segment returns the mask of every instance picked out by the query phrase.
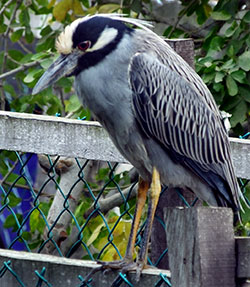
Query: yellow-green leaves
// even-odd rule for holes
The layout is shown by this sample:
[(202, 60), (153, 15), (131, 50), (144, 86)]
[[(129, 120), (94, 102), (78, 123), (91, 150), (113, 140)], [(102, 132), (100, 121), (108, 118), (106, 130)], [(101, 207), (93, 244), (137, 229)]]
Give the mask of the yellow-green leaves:
[(120, 7), (120, 5), (119, 4), (115, 4), (111, 3), (109, 4), (105, 4), (101, 6), (100, 5), (99, 12), (100, 13), (111, 13), (118, 10)]
[[(55, 6), (53, 10), (53, 15), (57, 21), (62, 22), (66, 17), (66, 16), (70, 10), (71, 11), (74, 13), (71, 16), (72, 21), (76, 16), (84, 15), (84, 11), (81, 4), (79, 0), (60, 0)], [(50, 4), (48, 5), (52, 6), (52, 2), (53, 3), (56, 1), (52, 0)]]
[(227, 11), (223, 10), (221, 11), (215, 11), (211, 13), (211, 17), (215, 20), (221, 21), (225, 21), (231, 19), (231, 16)]

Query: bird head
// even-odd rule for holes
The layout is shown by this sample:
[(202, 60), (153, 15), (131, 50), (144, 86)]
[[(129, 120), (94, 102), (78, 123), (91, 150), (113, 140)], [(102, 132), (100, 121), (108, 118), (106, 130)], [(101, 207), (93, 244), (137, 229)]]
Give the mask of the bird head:
[(148, 25), (144, 21), (123, 17), (117, 14), (98, 14), (100, 15), (88, 16), (76, 20), (66, 27), (64, 31), (59, 36), (56, 41), (56, 49), (60, 55), (57, 59), (48, 69), (39, 80), (31, 93), (36, 94), (51, 85), (64, 76), (76, 76), (82, 71), (96, 65), (116, 48), (125, 33), (129, 34), (133, 32), (132, 28), (128, 27), (125, 23), (129, 23), (146, 29)]

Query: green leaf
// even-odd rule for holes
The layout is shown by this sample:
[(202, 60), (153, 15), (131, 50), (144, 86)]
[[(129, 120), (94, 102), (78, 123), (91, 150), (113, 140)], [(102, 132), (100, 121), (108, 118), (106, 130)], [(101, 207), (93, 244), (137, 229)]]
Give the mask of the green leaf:
[(163, 36), (167, 38), (168, 38), (171, 31), (172, 31), (173, 27), (171, 26), (170, 26), (164, 31)]
[(86, 246), (89, 246), (96, 240), (99, 235), (102, 228), (106, 226), (105, 225), (103, 221), (96, 227), (95, 231), (94, 229), (93, 231), (86, 244), (88, 245)]
[(233, 16), (234, 16), (237, 11), (238, 4), (239, 0), (220, 0), (215, 2), (217, 2), (217, 3), (215, 7), (214, 6), (214, 11), (224, 11), (229, 14)]
[(244, 52), (241, 56), (240, 54), (238, 61), (240, 67), (245, 71), (250, 71), (250, 51), (248, 51)]
[(1, 24), (0, 27), (0, 34), (6, 33), (4, 32), (6, 31), (8, 26), (4, 24)]
[(246, 101), (249, 103), (250, 103), (250, 87), (248, 86), (249, 87), (244, 86), (240, 86), (239, 88), (239, 92), (242, 97)]
[(16, 232), (19, 227), (20, 223), (22, 222), (23, 218), (21, 214), (16, 214), (16, 219), (12, 214), (10, 215), (6, 218), (6, 219), (4, 223), (4, 227), (7, 228), (12, 228), (12, 232)]
[(30, 216), (30, 226), (31, 232), (33, 232), (37, 231), (41, 234), (42, 234), (45, 226), (45, 222), (43, 220), (40, 215), (40, 212), (37, 209), (33, 210), (33, 211)]
[(227, 37), (231, 37), (235, 32), (238, 27), (236, 20), (235, 22), (234, 20), (232, 24), (225, 32), (225, 36)]
[(221, 51), (221, 49), (223, 46), (225, 40), (222, 37), (218, 36), (214, 36), (216, 37), (212, 38), (211, 42), (210, 42), (208, 55), (211, 56), (211, 52), (212, 53), (215, 51)]
[(226, 83), (229, 95), (231, 96), (235, 96), (238, 92), (238, 87), (234, 79), (229, 75), (228, 75), (226, 79)]
[(53, 63), (53, 59), (49, 58), (47, 58), (43, 60), (40, 62), (40, 66), (41, 65), (43, 69), (47, 70), (52, 63)]
[(81, 0), (81, 1), (84, 6), (84, 7), (89, 8), (90, 6), (90, 2), (87, 0)]
[(225, 11), (215, 11), (211, 13), (211, 17), (215, 20), (221, 21), (225, 21), (231, 19), (231, 15)]
[(55, 44), (55, 40), (54, 37), (50, 37), (52, 36), (48, 37), (43, 38), (45, 39), (40, 40), (38, 45), (36, 47), (36, 51), (38, 52), (42, 52), (46, 51), (50, 49), (54, 49)]
[(30, 232), (25, 231), (23, 232), (22, 233), (22, 238), (27, 241), (31, 240), (32, 238), (32, 236)]
[(212, 10), (210, 5), (206, 4), (200, 4), (196, 10), (197, 19), (197, 23), (200, 25), (202, 25), (207, 19), (210, 15)]
[(20, 61), (20, 63), (24, 63), (22, 64), (30, 62), (33, 56), (33, 54), (26, 54)]
[(224, 87), (223, 84), (219, 83), (214, 83), (213, 85), (213, 89), (217, 92), (221, 91), (221, 89), (222, 91)]
[(9, 182), (13, 183), (15, 182), (19, 184), (24, 185), (26, 184), (25, 180), (22, 176), (21, 178), (20, 175), (15, 173), (12, 173), (8, 175), (7, 180)]
[(60, 2), (56, 3), (53, 9), (53, 15), (58, 22), (60, 22), (64, 20), (68, 12), (71, 8), (72, 2), (71, 0), (61, 0)]
[(42, 36), (46, 36), (52, 32), (52, 30), (50, 26), (47, 26), (41, 30), (40, 35)]
[(38, 248), (41, 244), (41, 240), (36, 240), (38, 241), (33, 241), (30, 245), (29, 243), (29, 248), (32, 250)]
[(203, 81), (206, 83), (208, 83), (214, 79), (215, 75), (214, 73), (210, 73), (208, 74), (204, 74), (202, 77)]
[(29, 27), (30, 19), (29, 12), (28, 14), (28, 9), (23, 9), (19, 15), (19, 18), (20, 22), (22, 25), (23, 26)]
[(14, 193), (10, 193), (8, 197), (9, 201), (8, 206), (13, 207), (17, 206), (22, 200), (21, 198), (17, 197)]
[[(119, 9), (120, 8), (120, 4), (114, 4), (110, 3), (112, 4), (105, 4), (101, 6), (100, 7), (98, 12), (101, 13), (111, 13)], [(135, 9), (137, 6), (136, 7), (137, 3), (134, 3)], [(134, 0), (132, 3), (133, 6), (133, 2), (137, 1), (138, 3), (138, 0)]]
[(233, 45), (230, 45), (227, 50), (227, 54), (229, 57), (233, 57), (235, 54), (235, 50)]
[(16, 96), (16, 93), (14, 88), (13, 85), (5, 84), (4, 86), (4, 90), (7, 94), (8, 92), (12, 97), (13, 98), (17, 97)]
[(27, 42), (28, 43), (32, 43), (34, 39), (34, 36), (30, 28), (27, 28), (25, 31), (25, 38)]
[(247, 23), (250, 23), (250, 11), (249, 11), (244, 15), (243, 20), (244, 21)]
[(250, 32), (246, 40), (246, 44), (247, 44), (249, 48), (250, 46)]
[(10, 38), (12, 42), (16, 42), (22, 37), (24, 29), (19, 29), (17, 30), (11, 34)]
[(234, 68), (236, 65), (234, 61), (232, 60), (234, 59), (231, 59), (227, 61), (221, 66), (221, 70), (228, 70)]
[(40, 69), (38, 70), (36, 69), (33, 70), (27, 74), (27, 76), (22, 80), (26, 83), (30, 83), (32, 82), (42, 74), (44, 72)]
[(61, 79), (57, 81), (57, 85), (60, 87), (65, 88), (71, 88), (72, 86), (72, 80), (71, 82), (70, 78), (61, 78)]
[(24, 54), (18, 50), (8, 50), (8, 53), (10, 57), (16, 61), (20, 61), (24, 56)]
[(234, 80), (238, 81), (239, 83), (243, 83), (246, 81), (244, 81), (246, 78), (246, 72), (245, 72), (242, 70), (237, 70), (239, 71), (232, 72), (231, 75), (232, 76)]
[(215, 83), (217, 83), (222, 82), (225, 75), (224, 73), (220, 72), (216, 72), (215, 79)]
[(234, 127), (239, 123), (243, 123), (246, 119), (247, 111), (247, 106), (246, 102), (242, 100), (233, 110), (232, 113), (232, 117), (230, 119), (231, 126)]

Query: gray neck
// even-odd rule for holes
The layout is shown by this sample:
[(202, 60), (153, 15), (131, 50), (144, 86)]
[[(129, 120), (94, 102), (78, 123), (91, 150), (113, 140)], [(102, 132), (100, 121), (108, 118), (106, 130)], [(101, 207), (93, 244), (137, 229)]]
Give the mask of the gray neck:
[(132, 40), (126, 34), (118, 46), (118, 48), (108, 55), (96, 66), (85, 70), (76, 77), (75, 86), (78, 95), (82, 103), (90, 109), (92, 113), (110, 133), (118, 123), (119, 122), (123, 121), (128, 124), (126, 125), (133, 124), (134, 119), (133, 119), (131, 103), (131, 91), (128, 84), (128, 67), (130, 59), (135, 52), (135, 48), (131, 45), (131, 41), (127, 46), (128, 41)]

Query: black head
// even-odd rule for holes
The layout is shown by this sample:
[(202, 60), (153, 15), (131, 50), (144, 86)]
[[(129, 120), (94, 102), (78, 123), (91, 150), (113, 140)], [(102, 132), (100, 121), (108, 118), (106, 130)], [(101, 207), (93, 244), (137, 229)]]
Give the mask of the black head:
[[(131, 33), (133, 30), (123, 23), (122, 21), (108, 17), (100, 16), (96, 15), (96, 16), (82, 18), (81, 20), (77, 20), (70, 25), (65, 30), (59, 37), (57, 43), (57, 50), (62, 54), (66, 54), (71, 53), (76, 50), (78, 50), (83, 54), (78, 57), (78, 64), (76, 68), (70, 75), (75, 75), (79, 74), (82, 70), (94, 66), (101, 61), (110, 53), (115, 49), (125, 33)], [(71, 36), (72, 41), (68, 41)], [(65, 45), (67, 49), (65, 51)]]
[(150, 30), (145, 26), (149, 26), (144, 21), (136, 19), (122, 17), (121, 15), (115, 14), (100, 14), (93, 16), (89, 16), (76, 20), (66, 27), (64, 31), (59, 36), (56, 42), (56, 47), (60, 55), (57, 59), (42, 76), (33, 90), (33, 94), (37, 93), (49, 86), (59, 79), (64, 76), (78, 75), (82, 71), (96, 65), (104, 59), (109, 54), (116, 49), (125, 34), (129, 35), (133, 33), (134, 30), (126, 25), (128, 23), (146, 30)]

